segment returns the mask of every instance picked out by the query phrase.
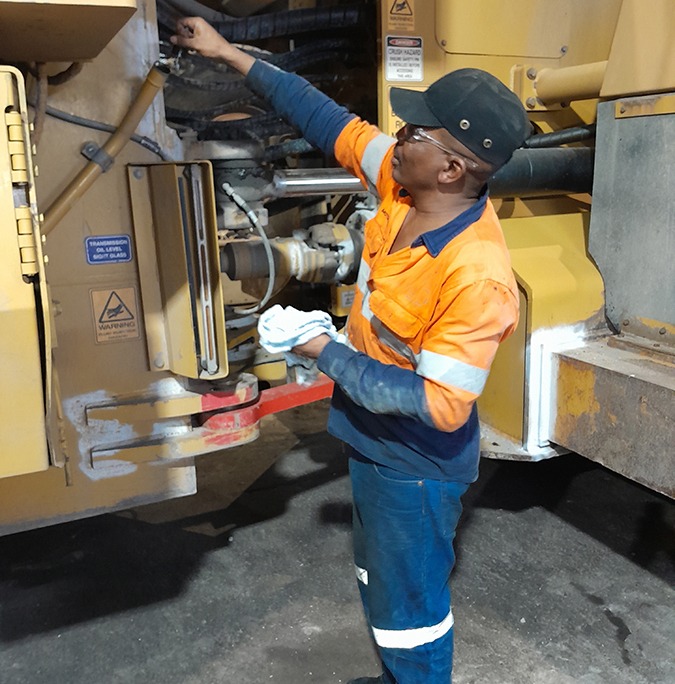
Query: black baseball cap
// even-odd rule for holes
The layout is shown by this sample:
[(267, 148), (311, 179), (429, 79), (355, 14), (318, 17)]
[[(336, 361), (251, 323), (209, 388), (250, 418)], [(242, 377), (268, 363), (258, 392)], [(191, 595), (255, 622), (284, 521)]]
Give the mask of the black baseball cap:
[(524, 108), (517, 96), (498, 79), (485, 71), (471, 68), (464, 68), (452, 72), (438, 79), (423, 92), (394, 87), (390, 91), (390, 99), (393, 112), (407, 123), (419, 126), (443, 128), (481, 159), (497, 167), (501, 166), (509, 160), (515, 149), (519, 148), (532, 131)]

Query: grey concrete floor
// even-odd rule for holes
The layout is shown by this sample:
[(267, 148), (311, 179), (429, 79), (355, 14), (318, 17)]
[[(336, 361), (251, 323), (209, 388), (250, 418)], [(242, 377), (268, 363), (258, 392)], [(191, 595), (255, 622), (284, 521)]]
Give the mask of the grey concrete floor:
[[(0, 683), (5, 684), (259, 684), (263, 682), (334, 684), (358, 675), (377, 674), (377, 661), (362, 621), (350, 556), (350, 499), (346, 463), (339, 444), (324, 432), (326, 403), (267, 418), (263, 437), (257, 443), (199, 461), (200, 492), (196, 496), (0, 539)], [(675, 505), (576, 456), (538, 464), (483, 462), (480, 479), (467, 495), (457, 546), (458, 558), (453, 587), (456, 634), (455, 684), (671, 684), (675, 683)], [(249, 488), (235, 501), (233, 486)]]

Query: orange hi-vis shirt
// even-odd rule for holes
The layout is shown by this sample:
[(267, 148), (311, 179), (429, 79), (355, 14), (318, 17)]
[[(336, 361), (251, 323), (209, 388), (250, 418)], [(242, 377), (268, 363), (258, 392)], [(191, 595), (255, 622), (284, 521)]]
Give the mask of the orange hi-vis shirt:
[(353, 347), (382, 362), (412, 370), (426, 379), (424, 386), (428, 408), (435, 426), (444, 431), (454, 431), (467, 421), (473, 404), (482, 391), (499, 343), (514, 330), (518, 320), (518, 293), (502, 231), (492, 204), (487, 201), (480, 217), (453, 237), (435, 257), (423, 243), (388, 253), (411, 205), (410, 197), (400, 195), (401, 188), (392, 177), (393, 140), (373, 126), (354, 118), (337, 138), (335, 150), (339, 163), (377, 191), (381, 201), (378, 213), (366, 226), (364, 250), (358, 278), (358, 286), (347, 327), (347, 337)]

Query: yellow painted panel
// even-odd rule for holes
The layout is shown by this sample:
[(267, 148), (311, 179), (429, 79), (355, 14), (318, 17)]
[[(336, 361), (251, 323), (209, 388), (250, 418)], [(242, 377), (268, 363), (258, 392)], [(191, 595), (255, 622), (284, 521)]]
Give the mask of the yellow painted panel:
[(648, 7), (644, 0), (624, 0), (611, 49), (607, 70), (601, 93), (601, 97), (613, 97), (631, 94), (643, 94), (675, 90), (675, 26), (674, 15), (675, 7), (672, 0), (650, 0)]
[(20, 0), (0, 0), (0, 50), (3, 59), (10, 61), (34, 61), (41, 62), (76, 61), (95, 58), (100, 52), (136, 11), (136, 0), (43, 0), (39, 2)]
[[(0, 414), (2, 421), (0, 428), (0, 478), (43, 470), (48, 467), (48, 457), (43, 394), (43, 383), (36, 297), (33, 283), (24, 281), (21, 260), (29, 258), (34, 261), (39, 257), (35, 247), (21, 246), (32, 243), (33, 237), (23, 234), (20, 241), (18, 218), (24, 217), (26, 208), (16, 211), (13, 187), (12, 161), (18, 157), (9, 153), (19, 144), (25, 149), (22, 159), (30, 161), (30, 150), (20, 142), (10, 144), (8, 127), (4, 115), (0, 121), (0, 253), (2, 260), (0, 271), (0, 337)], [(2, 109), (19, 107), (15, 89), (18, 72), (4, 71), (0, 73), (0, 93)], [(24, 139), (24, 128), (15, 124), (22, 119), (18, 111), (8, 113), (14, 139)], [(26, 188), (21, 187), (17, 189), (17, 202), (28, 201)]]
[(490, 55), (503, 55), (546, 58), (560, 57), (569, 44), (573, 0), (559, 0), (552, 2), (545, 0), (463, 0), (445, 0), (436, 3), (437, 38), (447, 51), (456, 53)]
[(517, 444), (521, 444), (523, 439), (525, 390), (525, 355), (527, 335), (527, 301), (522, 290), (520, 296), (520, 319), (516, 331), (500, 346), (493, 364), (483, 393), (478, 402), (480, 420), (492, 428), (508, 436)]
[(604, 308), (604, 288), (601, 276), (586, 252), (586, 240), (589, 214), (583, 213), (568, 214), (502, 219), (501, 222), (511, 254), (513, 269), (523, 287), (536, 298), (529, 310), (529, 330), (586, 322), (601, 315)]

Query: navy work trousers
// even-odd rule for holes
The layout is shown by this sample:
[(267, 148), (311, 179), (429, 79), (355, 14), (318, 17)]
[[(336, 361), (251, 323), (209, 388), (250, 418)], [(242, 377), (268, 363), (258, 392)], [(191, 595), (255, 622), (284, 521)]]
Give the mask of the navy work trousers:
[(466, 483), (419, 479), (382, 466), (350, 458), (350, 468), (353, 496), (353, 538), (356, 572), (365, 614), (382, 661), (385, 684), (451, 684), (453, 650), (453, 621), (449, 581), (455, 558), (452, 544), (462, 508), (460, 499), (468, 487)]

